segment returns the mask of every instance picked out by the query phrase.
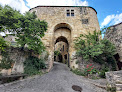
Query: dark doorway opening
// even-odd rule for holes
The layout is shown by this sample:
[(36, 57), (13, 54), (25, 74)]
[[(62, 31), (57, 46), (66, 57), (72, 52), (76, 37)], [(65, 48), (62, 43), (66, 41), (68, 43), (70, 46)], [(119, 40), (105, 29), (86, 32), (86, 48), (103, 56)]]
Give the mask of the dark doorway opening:
[(58, 56), (59, 61), (58, 62), (62, 63), (63, 61), (62, 55), (60, 53)]
[(68, 58), (67, 59), (67, 55), (68, 54), (64, 55), (65, 63), (66, 64), (67, 64)]
[(120, 58), (118, 53), (114, 55), (115, 59), (116, 59), (119, 70), (121, 70), (122, 68), (122, 62), (120, 62)]
[(54, 54), (54, 61), (56, 61), (56, 56)]
[(67, 61), (67, 55), (68, 54), (64, 55), (64, 57)]

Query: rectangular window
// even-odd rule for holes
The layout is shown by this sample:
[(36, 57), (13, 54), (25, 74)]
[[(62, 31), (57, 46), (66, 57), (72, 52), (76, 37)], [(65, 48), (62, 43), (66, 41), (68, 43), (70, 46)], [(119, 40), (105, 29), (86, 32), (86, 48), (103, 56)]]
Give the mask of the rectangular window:
[(71, 10), (71, 16), (74, 16), (74, 10)]
[(70, 16), (70, 13), (67, 13), (67, 16)]
[(70, 10), (67, 10), (67, 16), (70, 16)]
[(82, 19), (82, 24), (88, 24), (88, 19)]
[(74, 10), (67, 10), (67, 16), (74, 16)]
[(86, 15), (88, 14), (86, 7), (80, 7), (80, 13)]

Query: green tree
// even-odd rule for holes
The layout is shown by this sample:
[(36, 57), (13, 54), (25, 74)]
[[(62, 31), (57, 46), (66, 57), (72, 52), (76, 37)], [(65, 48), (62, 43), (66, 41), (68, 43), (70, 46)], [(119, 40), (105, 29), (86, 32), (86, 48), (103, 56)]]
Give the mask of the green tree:
[[(76, 39), (75, 43), (75, 47), (77, 51), (77, 55), (80, 56), (82, 56), (84, 60), (85, 59), (86, 61), (90, 60), (103, 64), (106, 62), (108, 63), (110, 58), (112, 58), (113, 62), (116, 62), (115, 61), (115, 58), (114, 60), (113, 56), (116, 50), (114, 45), (108, 40), (106, 39), (102, 39), (101, 36), (101, 31), (98, 31), (97, 33), (96, 29), (93, 33), (88, 32), (88, 34), (81, 34), (79, 38), (77, 39)], [(117, 65), (114, 63), (115, 66)]]
[(0, 68), (3, 69), (7, 69), (11, 68), (11, 64), (13, 63), (13, 60), (11, 60), (9, 55), (7, 51), (6, 50), (9, 46), (9, 42), (5, 41), (4, 38), (0, 37), (0, 55), (2, 55), (2, 60), (0, 60)]
[[(35, 12), (29, 13), (31, 12), (26, 12), (25, 14), (21, 14), (19, 11), (15, 10), (9, 6), (8, 5), (4, 6), (5, 7), (0, 6), (0, 32), (5, 32), (7, 31), (11, 33), (11, 35), (16, 36), (16, 41), (19, 47), (21, 47), (23, 51), (25, 47), (29, 49), (30, 53), (30, 54), (29, 58), (25, 60), (24, 64), (25, 68), (25, 73), (30, 74), (36, 74), (42, 71), (39, 70), (47, 67), (45, 67), (45, 66), (44, 60), (36, 58), (37, 57), (32, 57), (32, 52), (36, 53), (37, 54), (41, 54), (42, 50), (43, 52), (45, 48), (41, 40), (41, 39), (44, 35), (47, 29), (47, 22), (43, 21), (40, 21), (35, 14)], [(6, 40), (5, 42), (4, 39), (0, 37), (0, 50), (2, 50), (2, 59), (0, 63), (0, 67), (5, 69), (9, 69), (14, 62), (14, 61), (10, 59), (9, 52), (8, 54), (7, 50), (5, 51), (5, 49), (7, 46)], [(5, 52), (3, 52), (4, 50)]]
[(25, 47), (26, 46), (32, 53), (32, 51), (38, 54), (40, 54), (44, 49), (43, 43), (42, 43), (41, 39), (44, 35), (44, 31), (45, 33), (47, 29), (47, 22), (43, 21), (40, 21), (35, 14), (35, 12), (32, 13), (28, 12), (24, 13), (26, 14), (22, 14), (18, 11), (11, 8), (11, 7), (7, 5), (3, 7), (1, 5), (0, 7), (0, 32), (4, 31), (2, 32), (8, 31), (12, 33), (13, 35), (17, 37), (16, 40), (18, 44), (18, 46), (20, 46), (23, 50)]
[(1, 52), (5, 51), (5, 50), (9, 45), (7, 41), (5, 41), (1, 36), (0, 39), (0, 50)]
[(37, 18), (37, 17), (33, 11), (33, 13), (27, 12), (25, 14), (19, 23), (19, 24), (21, 27), (21, 31), (19, 30), (16, 31), (17, 34), (15, 35), (17, 36), (16, 40), (19, 45), (23, 48), (25, 47), (25, 44), (28, 48), (28, 49), (33, 51), (38, 54), (40, 54), (44, 49), (43, 43), (42, 43), (41, 39), (44, 35), (44, 31), (45, 33), (47, 29), (47, 22), (43, 21), (41, 21), (38, 19)]
[(18, 29), (16, 28), (21, 28), (19, 27), (21, 26), (17, 25), (19, 20), (21, 16), (23, 16), (20, 12), (11, 8), (10, 6), (6, 5), (3, 7), (0, 5), (0, 33), (2, 31), (3, 32), (7, 31), (12, 32), (14, 32)]
[(44, 59), (38, 59), (37, 57), (29, 56), (24, 62), (24, 67), (25, 65), (24, 69), (24, 73), (29, 75), (33, 75), (43, 73), (39, 70), (43, 69), (46, 69), (46, 65), (45, 64)]

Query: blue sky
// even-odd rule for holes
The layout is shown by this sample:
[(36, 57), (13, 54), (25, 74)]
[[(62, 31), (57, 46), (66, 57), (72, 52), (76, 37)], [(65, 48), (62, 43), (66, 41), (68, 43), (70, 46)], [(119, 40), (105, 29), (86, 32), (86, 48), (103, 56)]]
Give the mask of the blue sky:
[(7, 4), (14, 8), (18, 10), (22, 13), (24, 13), (24, 12), (29, 10), (31, 8), (35, 7), (39, 5), (55, 5), (60, 6), (64, 5), (69, 6), (90, 6), (94, 8), (96, 9), (94, 10), (96, 10), (98, 14), (97, 13), (99, 23), (101, 28), (105, 26), (109, 26), (114, 25), (118, 23), (122, 22), (122, 0), (0, 0), (0, 4), (4, 6), (6, 4)]
[[(99, 23), (102, 27), (101, 23), (102, 24), (103, 23), (105, 18), (107, 18), (107, 16), (110, 16), (115, 15), (113, 17), (118, 17), (120, 20), (116, 20), (116, 18), (114, 21), (114, 18), (112, 20), (112, 18), (111, 16), (111, 21), (106, 25), (103, 26), (108, 26), (116, 24), (120, 22), (122, 22), (122, 4), (122, 0), (87, 0), (89, 4), (89, 6), (95, 7), (94, 8), (97, 10)], [(117, 16), (117, 15), (121, 15), (121, 16)]]

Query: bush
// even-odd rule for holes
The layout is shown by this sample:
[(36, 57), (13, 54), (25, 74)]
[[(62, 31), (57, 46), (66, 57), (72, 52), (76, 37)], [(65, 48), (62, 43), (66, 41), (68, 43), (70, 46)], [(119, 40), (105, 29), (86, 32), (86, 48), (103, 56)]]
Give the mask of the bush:
[(107, 91), (110, 92), (116, 92), (116, 87), (107, 87)]
[(46, 69), (46, 66), (43, 59), (39, 59), (36, 57), (31, 56), (27, 58), (24, 62), (24, 73), (30, 75), (35, 75), (41, 73), (41, 69)]
[(105, 67), (100, 71), (99, 76), (102, 78), (106, 78), (105, 73), (106, 72), (108, 72), (110, 70), (106, 67)]
[[(115, 54), (116, 50), (115, 46), (110, 41), (106, 39), (102, 39), (100, 38), (101, 34), (101, 32), (99, 31), (95, 31), (97, 30), (93, 31), (93, 33), (88, 32), (87, 34), (81, 34), (80, 37), (75, 40), (75, 49), (77, 50), (76, 55), (79, 56), (83, 57), (83, 59), (87, 60), (85, 61), (89, 61), (91, 60), (97, 63), (101, 64), (105, 64), (105, 62), (110, 63), (112, 66), (112, 70), (116, 70), (116, 61), (113, 56)], [(111, 58), (111, 62), (110, 60)]]
[(82, 72), (78, 69), (72, 69), (71, 71), (77, 75), (80, 75), (85, 76), (84, 72)]
[(107, 63), (112, 66), (112, 69), (110, 70), (115, 71), (117, 70), (117, 63), (115, 59), (116, 58), (110, 57), (107, 58)]
[(88, 64), (90, 65), (87, 65), (85, 69), (82, 71), (78, 69), (72, 69), (71, 71), (77, 75), (88, 76), (90, 73), (92, 75), (97, 73), (97, 71), (92, 64)]
[(7, 41), (5, 41), (1, 36), (0, 38), (0, 51), (5, 51), (5, 50), (9, 45)]
[(1, 52), (2, 56), (2, 59), (0, 63), (0, 68), (4, 69), (8, 69), (12, 68), (12, 64), (15, 62), (11, 59), (10, 58), (10, 57), (8, 53), (8, 52), (3, 51)]
[(89, 74), (93, 74), (97, 73), (97, 71), (92, 64), (88, 64), (84, 70), (85, 75), (89, 76), (87, 75)]

